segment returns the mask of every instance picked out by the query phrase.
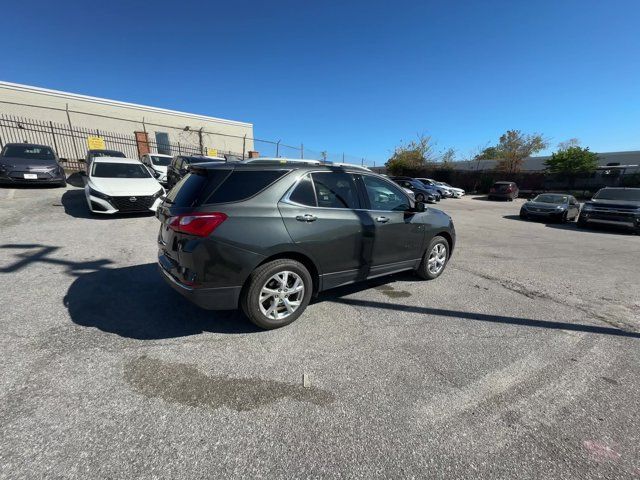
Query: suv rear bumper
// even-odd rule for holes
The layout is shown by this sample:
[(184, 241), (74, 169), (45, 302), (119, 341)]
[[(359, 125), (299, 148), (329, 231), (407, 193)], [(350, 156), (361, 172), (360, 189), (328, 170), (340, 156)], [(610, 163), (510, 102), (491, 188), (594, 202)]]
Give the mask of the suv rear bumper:
[(207, 288), (187, 285), (179, 281), (164, 267), (161, 254), (158, 260), (158, 267), (164, 279), (171, 287), (190, 301), (203, 309), (212, 310), (233, 310), (238, 308), (240, 294), (242, 289), (242, 286), (232, 287), (227, 287)]

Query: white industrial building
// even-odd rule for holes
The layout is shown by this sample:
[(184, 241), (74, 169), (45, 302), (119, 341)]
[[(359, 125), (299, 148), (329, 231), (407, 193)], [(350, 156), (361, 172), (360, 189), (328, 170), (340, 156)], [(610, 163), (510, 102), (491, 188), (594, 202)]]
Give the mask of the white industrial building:
[[(223, 153), (248, 154), (253, 148), (253, 125), (249, 123), (206, 116), (65, 92), (0, 81), (0, 142), (16, 141), (15, 135), (20, 141), (35, 129), (46, 129), (46, 125), (52, 125), (51, 130), (68, 127), (76, 137), (76, 130), (84, 135), (89, 133), (114, 139), (112, 143), (118, 144), (121, 137), (139, 143), (141, 138), (148, 140), (147, 147), (160, 153), (178, 154), (180, 148), (192, 153), (197, 150), (204, 152), (213, 148)], [(73, 138), (75, 152), (82, 149), (76, 144), (83, 143), (82, 139)], [(35, 141), (40, 138), (34, 132), (28, 141)], [(57, 143), (65, 144), (58, 134)], [(67, 156), (84, 156), (79, 154), (66, 153)], [(21, 128), (23, 132), (15, 130)]]

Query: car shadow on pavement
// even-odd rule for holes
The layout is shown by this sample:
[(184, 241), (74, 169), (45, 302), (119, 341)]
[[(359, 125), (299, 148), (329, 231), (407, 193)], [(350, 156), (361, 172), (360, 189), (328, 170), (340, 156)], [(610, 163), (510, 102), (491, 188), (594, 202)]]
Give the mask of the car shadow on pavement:
[(249, 333), (262, 331), (249, 322), (239, 311), (209, 311), (201, 309), (182, 297), (164, 282), (157, 270), (157, 264), (152, 263), (121, 268), (106, 268), (79, 276), (68, 289), (64, 301), (73, 322), (82, 326), (95, 328), (124, 337), (143, 340), (175, 338), (209, 332), (234, 334), (239, 333)]
[(622, 330), (614, 327), (572, 323), (516, 317), (469, 312), (436, 308), (407, 305), (365, 300), (334, 297), (331, 301), (351, 306), (393, 310), (403, 313), (414, 313), (427, 315), (440, 316), (486, 322), (529, 327), (552, 329), (607, 335), (640, 339), (640, 333)]
[(61, 202), (67, 215), (77, 218), (97, 220), (109, 220), (126, 218), (147, 217), (153, 216), (152, 212), (147, 213), (115, 214), (92, 214), (89, 209), (86, 199), (84, 189), (69, 189), (62, 195)]
[(85, 180), (86, 176), (83, 175), (79, 172), (74, 172), (67, 177), (67, 183), (72, 186), (80, 188), (84, 188), (85, 184)]

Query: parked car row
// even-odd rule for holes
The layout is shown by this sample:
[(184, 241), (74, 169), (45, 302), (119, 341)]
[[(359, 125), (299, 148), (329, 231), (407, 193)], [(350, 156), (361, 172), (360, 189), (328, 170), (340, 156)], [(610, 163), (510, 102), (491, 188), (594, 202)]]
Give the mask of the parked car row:
[(606, 225), (627, 228), (640, 234), (640, 188), (607, 187), (600, 190), (588, 201), (581, 207), (576, 198), (568, 194), (547, 193), (538, 195), (521, 206), (520, 213), (520, 219), (543, 219), (554, 220), (559, 222), (576, 221), (578, 227), (584, 228), (593, 225)]
[(452, 187), (445, 183), (426, 178), (417, 178), (396, 176), (390, 178), (399, 185), (408, 191), (412, 193), (416, 200), (421, 202), (432, 203), (438, 202), (444, 198), (461, 198), (466, 192), (462, 189)]

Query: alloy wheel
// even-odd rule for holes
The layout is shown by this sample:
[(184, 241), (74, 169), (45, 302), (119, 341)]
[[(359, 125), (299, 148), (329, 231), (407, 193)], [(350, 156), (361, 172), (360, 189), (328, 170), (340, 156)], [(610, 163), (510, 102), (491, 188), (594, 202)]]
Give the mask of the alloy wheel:
[(272, 320), (279, 320), (287, 318), (297, 310), (300, 306), (304, 297), (305, 288), (303, 279), (296, 273), (291, 271), (283, 271), (275, 274), (268, 279), (260, 290), (259, 299), (259, 306), (263, 315)]
[(437, 243), (430, 252), (427, 265), (428, 270), (431, 274), (436, 275), (443, 269), (447, 259), (447, 250), (445, 245), (441, 243)]

